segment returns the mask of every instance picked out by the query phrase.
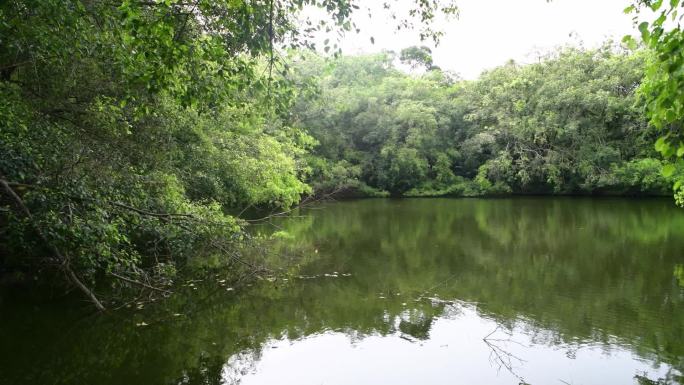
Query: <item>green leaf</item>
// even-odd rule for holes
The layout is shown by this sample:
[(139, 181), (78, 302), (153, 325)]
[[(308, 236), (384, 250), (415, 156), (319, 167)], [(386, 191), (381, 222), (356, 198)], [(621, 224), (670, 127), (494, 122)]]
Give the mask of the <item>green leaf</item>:
[(684, 146), (681, 146), (677, 149), (676, 156), (682, 158), (680, 157), (684, 156)]
[(631, 50), (635, 50), (637, 47), (637, 43), (635, 39), (630, 35), (627, 35), (622, 38), (623, 45), (624, 43), (626, 47)]
[(641, 33), (642, 39), (643, 41), (648, 43), (650, 38), (649, 23), (647, 22), (643, 22), (639, 24), (638, 28)]
[(676, 120), (676, 114), (672, 109), (668, 109), (665, 114), (666, 119), (668, 122), (672, 122)]
[(667, 178), (671, 177), (674, 173), (676, 169), (674, 165), (672, 164), (668, 164), (662, 167), (662, 175)]
[(634, 12), (636, 9), (637, 8), (633, 5), (631, 5), (627, 7), (622, 11), (626, 14), (628, 14)]

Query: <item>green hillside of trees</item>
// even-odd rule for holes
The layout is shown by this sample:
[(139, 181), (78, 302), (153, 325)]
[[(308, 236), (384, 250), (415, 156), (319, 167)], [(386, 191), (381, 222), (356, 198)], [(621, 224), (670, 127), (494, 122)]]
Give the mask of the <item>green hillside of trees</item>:
[[(297, 72), (302, 79), (314, 79), (321, 92), (315, 98), (300, 100), (296, 107), (301, 123), (318, 142), (310, 157), (312, 185), (316, 191), (354, 190), (355, 194), (421, 196), (444, 195), (467, 196), (515, 193), (550, 194), (669, 194), (670, 182), (661, 175), (662, 164), (653, 146), (658, 135), (648, 126), (635, 92), (643, 79), (646, 51), (627, 52), (607, 43), (603, 48), (595, 50), (568, 48), (552, 53), (535, 64), (521, 65), (512, 62), (484, 73), (475, 81), (466, 81), (432, 66), (429, 49), (413, 47), (396, 54), (392, 52), (327, 61), (317, 57), (307, 57), (298, 64)], [(401, 65), (424, 69), (422, 75), (411, 75), (397, 68)]]

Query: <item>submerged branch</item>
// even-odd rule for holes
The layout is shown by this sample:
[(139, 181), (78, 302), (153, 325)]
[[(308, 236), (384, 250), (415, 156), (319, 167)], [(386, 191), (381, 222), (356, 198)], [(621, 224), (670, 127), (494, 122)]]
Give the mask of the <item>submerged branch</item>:
[(152, 286), (143, 282), (142, 282), (128, 278), (112, 272), (108, 273), (114, 277), (121, 280), (126, 282), (144, 287), (153, 290), (161, 292), (170, 294), (172, 291)]

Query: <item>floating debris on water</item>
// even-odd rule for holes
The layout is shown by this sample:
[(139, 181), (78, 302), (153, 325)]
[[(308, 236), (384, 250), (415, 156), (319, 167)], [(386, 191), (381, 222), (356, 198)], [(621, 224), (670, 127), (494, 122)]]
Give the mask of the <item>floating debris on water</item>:
[[(335, 278), (337, 278), (341, 276), (344, 277), (348, 277), (352, 275), (351, 273), (345, 273), (334, 272), (330, 273), (325, 273), (318, 275), (313, 275), (309, 276), (305, 275), (300, 275), (296, 276), (296, 278), (301, 279), (314, 279), (322, 277)], [(285, 281), (288, 279), (282, 279)]]

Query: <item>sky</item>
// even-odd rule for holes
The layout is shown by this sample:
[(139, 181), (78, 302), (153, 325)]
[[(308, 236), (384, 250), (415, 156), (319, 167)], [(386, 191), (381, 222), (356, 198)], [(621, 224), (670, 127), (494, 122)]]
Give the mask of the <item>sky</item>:
[[(360, 12), (355, 17), (356, 24), (362, 29), (362, 34), (348, 33), (340, 42), (344, 54), (370, 53), (388, 49), (398, 52), (403, 48), (413, 45), (428, 45), (433, 51), (434, 64), (444, 69), (452, 70), (466, 79), (474, 79), (484, 70), (499, 66), (512, 59), (520, 63), (536, 62), (540, 55), (557, 47), (570, 44), (590, 48), (599, 46), (609, 38), (619, 42), (625, 34), (635, 34), (631, 16), (623, 13), (624, 8), (630, 4), (630, 0), (554, 0), (550, 2), (543, 0), (456, 0), (461, 14), (456, 18), (436, 21), (435, 27), (446, 32), (437, 48), (432, 44), (421, 43), (415, 31), (395, 32), (390, 17), (380, 9), (381, 0), (366, 0), (373, 10), (373, 16), (370, 20), (365, 12)], [(398, 7), (408, 7), (411, 0), (398, 0)], [(375, 44), (371, 43), (370, 36), (374, 36)]]

